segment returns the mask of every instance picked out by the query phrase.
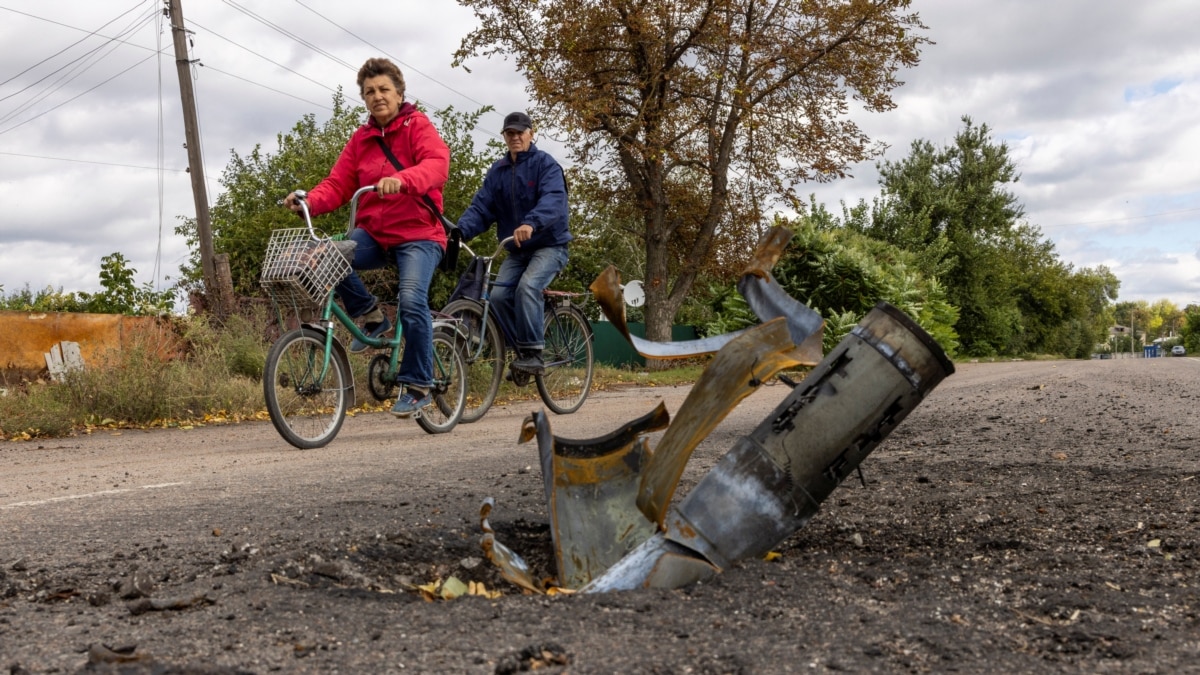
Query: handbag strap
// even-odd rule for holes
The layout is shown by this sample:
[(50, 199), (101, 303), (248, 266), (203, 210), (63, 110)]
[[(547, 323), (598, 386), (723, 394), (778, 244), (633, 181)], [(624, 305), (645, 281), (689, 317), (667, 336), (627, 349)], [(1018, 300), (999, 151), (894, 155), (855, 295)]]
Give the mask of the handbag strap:
[[(404, 167), (381, 136), (374, 136), (386, 157), (395, 168), (399, 171), (404, 169)], [(422, 202), (429, 208), (443, 225), (446, 226), (446, 222), (440, 210), (436, 205), (428, 194), (422, 194)]]

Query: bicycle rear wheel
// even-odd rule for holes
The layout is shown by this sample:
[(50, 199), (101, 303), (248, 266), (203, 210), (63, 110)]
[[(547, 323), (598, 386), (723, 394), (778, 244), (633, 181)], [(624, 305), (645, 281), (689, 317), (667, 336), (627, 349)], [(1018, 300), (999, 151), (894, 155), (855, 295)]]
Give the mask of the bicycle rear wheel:
[(328, 367), (324, 368), (326, 341), (326, 334), (304, 327), (287, 333), (274, 343), (268, 354), (263, 381), (265, 400), (270, 417), (276, 429), (285, 440), (297, 448), (310, 449), (326, 446), (337, 434), (344, 421), (349, 404), (351, 369), (338, 350), (332, 350)]
[(433, 337), (434, 384), (431, 390), (433, 403), (421, 409), (417, 416), (417, 422), (427, 433), (434, 434), (446, 433), (453, 429), (460, 421), (468, 397), (464, 379), (468, 373), (464, 359), (454, 337), (449, 331), (436, 330)]
[(594, 355), (591, 329), (585, 317), (577, 308), (569, 306), (557, 306), (546, 317), (543, 357), (545, 372), (535, 378), (539, 393), (544, 403), (554, 412), (560, 414), (570, 414), (578, 410), (586, 400), (593, 377)]
[(493, 404), (503, 378), (505, 349), (503, 338), (495, 321), (490, 315), (484, 318), (483, 307), (479, 302), (468, 299), (459, 299), (448, 304), (442, 311), (459, 319), (459, 341), (467, 366), (466, 404), (460, 422), (471, 423), (480, 419)]

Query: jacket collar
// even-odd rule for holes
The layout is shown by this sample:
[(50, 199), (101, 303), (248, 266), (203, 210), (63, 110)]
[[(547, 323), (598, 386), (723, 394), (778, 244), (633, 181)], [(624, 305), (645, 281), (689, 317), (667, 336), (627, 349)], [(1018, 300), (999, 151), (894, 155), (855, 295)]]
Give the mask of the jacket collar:
[(393, 131), (405, 122), (418, 109), (412, 103), (405, 101), (401, 105), (395, 118), (390, 121), (385, 128), (381, 128), (375, 118), (368, 115), (366, 126), (374, 129), (378, 129), (385, 133)]
[(538, 151), (536, 143), (531, 143), (529, 148), (525, 151), (519, 152), (516, 157), (516, 161), (514, 163), (511, 153), (506, 152), (503, 157), (503, 161), (508, 164), (520, 164)]

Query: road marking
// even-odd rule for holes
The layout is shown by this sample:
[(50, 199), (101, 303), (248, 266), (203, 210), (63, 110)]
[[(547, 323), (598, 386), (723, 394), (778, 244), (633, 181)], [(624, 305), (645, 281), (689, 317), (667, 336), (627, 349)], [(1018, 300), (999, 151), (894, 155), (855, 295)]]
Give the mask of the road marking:
[(65, 501), (90, 498), (136, 491), (141, 490), (159, 489), (188, 484), (184, 482), (176, 482), (141, 486), (136, 488), (114, 489), (91, 493), (76, 495), (70, 495), (38, 500), (26, 501), (0, 505), (0, 510), (29, 506), (33, 506)]

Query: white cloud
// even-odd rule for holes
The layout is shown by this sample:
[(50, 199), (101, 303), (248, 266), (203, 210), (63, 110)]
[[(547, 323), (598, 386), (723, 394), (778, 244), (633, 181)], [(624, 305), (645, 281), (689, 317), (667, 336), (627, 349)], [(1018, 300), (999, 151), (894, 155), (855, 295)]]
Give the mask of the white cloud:
[[(855, 115), (863, 130), (891, 146), (882, 159), (898, 162), (917, 138), (948, 145), (968, 115), (1008, 144), (1022, 178), (1012, 189), (1025, 206), (1027, 218), (1053, 240), (1062, 258), (1080, 268), (1107, 264), (1122, 280), (1122, 299), (1200, 301), (1200, 126), (1193, 121), (1200, 104), (1200, 4), (1167, 0), (1141, 2), (1068, 0), (1050, 4), (1016, 0), (970, 3), (953, 0), (913, 0), (935, 43), (925, 47), (919, 67), (899, 74), (898, 107), (888, 113)], [(179, 216), (194, 216), (184, 139), (170, 30), (158, 35), (148, 23), (103, 60), (68, 82), (57, 80), (63, 59), (52, 59), (14, 78), (131, 7), (75, 0), (50, 5), (32, 0), (9, 0), (0, 19), (0, 121), (0, 150), (0, 286), (96, 290), (100, 258), (119, 249), (138, 271), (138, 282), (148, 281), (157, 263), (162, 275), (175, 276), (188, 251), (173, 231)], [(356, 65), (382, 51), (402, 64), (411, 97), (434, 109), (448, 105), (468, 111), (489, 103), (499, 110), (482, 122), (497, 127), (504, 113), (529, 106), (523, 83), (510, 60), (473, 59), (469, 71), (451, 68), (452, 53), (476, 22), (471, 12), (448, 0), (399, 0), (382, 12), (378, 2), (284, 4), (243, 0), (239, 3), (185, 2), (184, 13), (192, 34), (197, 92), (210, 201), (231, 150), (246, 155), (256, 143), (273, 152), (276, 138), (307, 113), (326, 119), (333, 89), (340, 85), (353, 104)], [(874, 161), (852, 167), (853, 179), (807, 187), (831, 208), (879, 194)], [(161, 9), (160, 1), (138, 3), (103, 35)], [(24, 113), (12, 113), (32, 92), (62, 86)], [(236, 9), (240, 5), (308, 43), (307, 47)], [(162, 202), (158, 172), (141, 168), (159, 165), (159, 112), (162, 116)], [(115, 76), (162, 45), (167, 53)], [(100, 43), (93, 39), (67, 53), (78, 55)], [(6, 134), (3, 130), (59, 105)], [(305, 7), (312, 7), (347, 30), (336, 27)], [(495, 130), (484, 127), (476, 137), (482, 142)]]

